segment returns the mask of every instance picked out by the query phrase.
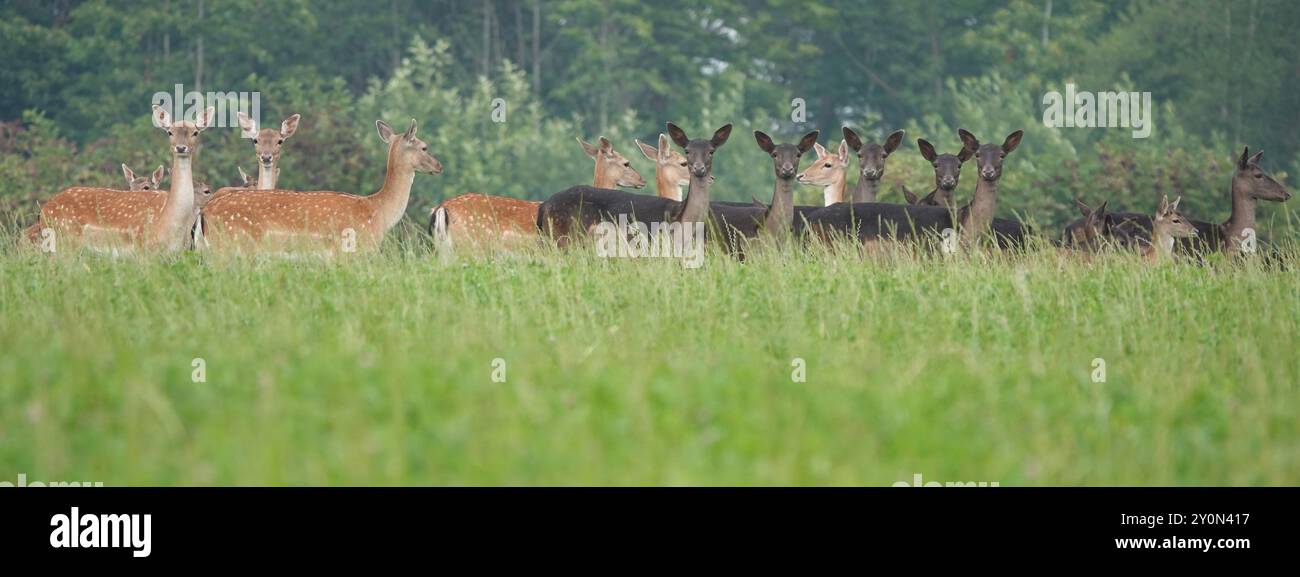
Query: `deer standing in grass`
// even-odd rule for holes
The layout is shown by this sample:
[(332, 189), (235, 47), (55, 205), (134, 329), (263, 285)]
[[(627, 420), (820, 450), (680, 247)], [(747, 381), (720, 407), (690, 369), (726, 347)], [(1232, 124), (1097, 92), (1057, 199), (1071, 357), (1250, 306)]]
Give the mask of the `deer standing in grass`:
[(1176, 209), (1182, 197), (1178, 197), (1170, 204), (1167, 196), (1163, 196), (1152, 219), (1151, 240), (1141, 248), (1142, 258), (1148, 262), (1157, 262), (1172, 259), (1176, 238), (1193, 238), (1197, 236), (1197, 228)]
[(715, 230), (724, 234), (720, 240), (729, 253), (743, 257), (745, 251), (744, 240), (764, 237), (783, 243), (791, 234), (796, 208), (793, 202), (794, 188), (802, 155), (817, 145), (818, 131), (813, 131), (804, 135), (797, 144), (776, 144), (768, 134), (755, 130), (754, 134), (758, 147), (772, 158), (775, 181), (771, 204), (765, 205), (757, 201), (753, 205), (743, 206), (715, 203), (710, 208)]
[(965, 142), (958, 154), (938, 154), (934, 146), (925, 139), (917, 139), (918, 149), (924, 159), (930, 162), (935, 172), (935, 187), (925, 196), (919, 198), (904, 186), (903, 192), (908, 204), (954, 208), (956, 204), (954, 192), (958, 184), (963, 164), (975, 155), (976, 150), (970, 147), (971, 142)]
[(440, 174), (444, 167), (429, 153), (427, 144), (417, 137), (417, 122), (413, 119), (405, 133), (396, 133), (385, 121), (375, 121), (380, 139), (388, 146), (385, 180), (378, 191), (366, 197), (331, 191), (299, 192), (279, 190), (237, 190), (215, 196), (202, 213), (204, 236), (208, 247), (218, 251), (265, 250), (294, 252), (298, 249), (327, 254), (376, 250), (387, 232), (399, 222), (405, 213), (416, 173)]
[[(475, 193), (466, 193), (444, 201), (431, 210), (428, 229), (438, 247), (446, 251), (456, 243), (468, 244), (472, 247), (505, 247), (534, 240), (537, 236), (537, 211), (542, 202)], [(646, 181), (622, 154), (615, 150), (609, 140), (601, 135), (596, 146), (577, 138), (584, 152), (595, 162), (592, 187), (606, 189), (618, 187), (644, 188)]]
[[(1255, 234), (1258, 201), (1285, 202), (1293, 195), (1270, 174), (1259, 165), (1263, 151), (1251, 155), (1247, 146), (1235, 164), (1230, 188), (1231, 214), (1228, 220), (1220, 224), (1200, 220), (1188, 219), (1198, 232), (1195, 238), (1176, 242), (1177, 249), (1181, 252), (1220, 251), (1230, 254), (1239, 254), (1247, 238)], [(1127, 231), (1136, 239), (1143, 240), (1149, 238), (1153, 223), (1150, 215), (1135, 213), (1109, 213), (1113, 225)], [(1071, 222), (1068, 227), (1076, 226), (1079, 221)]]
[(277, 190), (279, 170), (277, 166), (283, 143), (295, 133), (300, 120), (300, 114), (294, 114), (282, 121), (279, 131), (271, 128), (259, 128), (256, 121), (240, 111), (237, 115), (243, 138), (252, 139), (255, 149), (255, 155), (258, 169), (256, 182), (258, 190)]
[(885, 160), (892, 152), (896, 150), (905, 134), (904, 130), (898, 130), (890, 134), (883, 144), (868, 143), (864, 144), (858, 134), (846, 125), (842, 130), (845, 141), (856, 153), (859, 159), (860, 169), (860, 176), (852, 194), (852, 202), (857, 203), (877, 202), (877, 193), (880, 181), (884, 174)]
[(139, 249), (153, 251), (172, 252), (188, 246), (189, 235), (195, 220), (195, 188), (192, 173), (192, 161), (197, 147), (199, 134), (210, 124), (215, 115), (215, 108), (208, 108), (196, 122), (183, 121), (173, 122), (168, 111), (160, 106), (154, 105), (153, 122), (168, 133), (172, 153), (171, 185), (169, 190), (120, 191), (100, 188), (74, 187), (58, 193), (42, 206), (37, 235), (44, 229), (52, 230), (58, 243), (74, 243), (96, 250)]

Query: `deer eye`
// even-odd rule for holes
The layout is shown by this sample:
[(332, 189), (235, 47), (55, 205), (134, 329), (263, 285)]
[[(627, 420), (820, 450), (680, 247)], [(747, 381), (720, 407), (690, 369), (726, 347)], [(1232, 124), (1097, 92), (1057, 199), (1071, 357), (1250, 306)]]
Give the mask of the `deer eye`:
[(200, 132), (196, 130), (193, 132), (193, 136), (196, 137), (197, 137), (199, 133)]
[(428, 148), (426, 144), (425, 146), (422, 146), (421, 149), (422, 151), (427, 152)]
[(824, 166), (826, 168), (832, 168), (832, 164), (830, 163), (825, 163)]
[(173, 136), (173, 132), (170, 128), (169, 130), (168, 128), (167, 133), (169, 136)]
[(278, 139), (277, 142), (277, 144), (281, 144), (285, 141), (282, 139)]
[(630, 167), (630, 161), (624, 161), (623, 166), (626, 167)]
[(680, 164), (681, 167), (686, 167), (688, 166), (688, 162), (684, 161), (683, 160)]
[(1263, 174), (1258, 173), (1253, 176), (1257, 179), (1261, 179), (1263, 178)]

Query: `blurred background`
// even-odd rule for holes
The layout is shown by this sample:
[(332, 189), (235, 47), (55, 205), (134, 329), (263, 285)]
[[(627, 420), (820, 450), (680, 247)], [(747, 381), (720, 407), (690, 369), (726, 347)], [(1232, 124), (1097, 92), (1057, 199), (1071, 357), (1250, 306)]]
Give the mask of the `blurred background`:
[[(143, 173), (169, 161), (164, 135), (149, 122), (150, 96), (183, 83), (185, 91), (260, 92), (263, 126), (272, 127), (289, 114), (302, 113), (301, 124), (281, 155), (281, 187), (369, 193), (380, 187), (385, 151), (372, 126), (380, 118), (401, 129), (414, 117), (446, 172), (417, 178), (410, 214), (419, 221), (438, 200), (470, 191), (540, 199), (573, 184), (591, 182), (592, 165), (573, 138), (609, 137), (653, 185), (653, 164), (641, 156), (632, 139), (653, 143), (670, 119), (699, 136), (731, 121), (738, 129), (715, 161), (717, 199), (769, 198), (773, 180), (770, 163), (748, 133), (761, 128), (786, 141), (817, 127), (826, 146), (838, 146), (843, 124), (876, 141), (895, 128), (909, 131), (903, 147), (890, 159), (881, 201), (902, 203), (899, 184), (923, 193), (933, 188), (932, 170), (916, 151), (915, 138), (927, 138), (942, 152), (957, 152), (959, 126), (992, 143), (1015, 129), (1026, 129), (1024, 144), (1008, 159), (999, 198), (999, 215), (1021, 215), (1050, 228), (1076, 216), (1071, 197), (1149, 213), (1160, 193), (1183, 194), (1187, 214), (1216, 221), (1227, 216), (1231, 163), (1245, 145), (1266, 150), (1264, 166), (1296, 188), (1286, 175), (1300, 170), (1300, 3), (1289, 0), (962, 0), (928, 3), (863, 0), (379, 0), (4, 0), (0, 6), (0, 211), (23, 224), (33, 220), (39, 201), (70, 185), (122, 185), (119, 162)], [(1085, 91), (1151, 91), (1154, 105), (1152, 137), (1134, 140), (1129, 129), (1056, 129), (1042, 125), (1044, 92), (1064, 90), (1068, 81)], [(254, 173), (252, 146), (233, 128), (206, 132), (195, 174), (217, 187), (238, 183), (237, 165)], [(1288, 208), (1270, 205), (1261, 212), (1262, 224), (1281, 221)], [(976, 182), (969, 164), (957, 195), (965, 203)], [(492, 122), (492, 99), (506, 101), (507, 122)], [(791, 121), (791, 101), (806, 101), (806, 122)], [(798, 201), (819, 204), (822, 191), (805, 187)]]

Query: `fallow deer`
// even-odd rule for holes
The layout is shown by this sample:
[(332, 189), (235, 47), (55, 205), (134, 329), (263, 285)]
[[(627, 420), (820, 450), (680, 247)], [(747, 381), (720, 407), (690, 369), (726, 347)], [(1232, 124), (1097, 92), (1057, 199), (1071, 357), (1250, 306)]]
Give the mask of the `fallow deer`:
[(583, 186), (576, 186), (554, 194), (540, 205), (536, 219), (538, 229), (562, 246), (568, 246), (577, 234), (587, 233), (601, 222), (618, 221), (620, 215), (633, 220), (690, 224), (706, 222), (710, 214), (709, 190), (712, 180), (711, 174), (713, 155), (729, 138), (733, 125), (728, 124), (720, 128), (708, 139), (690, 139), (681, 128), (670, 122), (666, 124), (668, 133), (676, 144), (684, 149), (690, 176), (688, 195), (684, 201), (641, 195), (615, 190)]
[(171, 186), (169, 190), (119, 191), (99, 188), (73, 187), (58, 193), (43, 205), (38, 226), (54, 230), (58, 242), (80, 244), (96, 250), (105, 249), (116, 251), (121, 248), (167, 251), (176, 251), (186, 246), (194, 220), (195, 192), (192, 170), (192, 160), (197, 148), (199, 134), (209, 126), (215, 115), (215, 108), (208, 108), (196, 122), (183, 121), (173, 122), (168, 111), (155, 104), (152, 117), (154, 124), (167, 132), (172, 150)]
[[(1188, 219), (1197, 231), (1197, 237), (1176, 242), (1176, 247), (1183, 252), (1221, 251), (1236, 255), (1241, 249), (1242, 244), (1256, 227), (1256, 209), (1259, 201), (1286, 202), (1293, 195), (1279, 182), (1259, 165), (1263, 151), (1251, 155), (1247, 146), (1235, 164), (1230, 188), (1231, 212), (1229, 219), (1221, 224)], [(1151, 216), (1145, 214), (1127, 213), (1118, 214), (1112, 213), (1111, 217), (1117, 226), (1121, 225), (1132, 231), (1134, 235), (1149, 237), (1152, 226)]]
[(917, 198), (904, 188), (904, 194), (909, 204), (955, 208), (956, 204), (954, 193), (959, 181), (963, 164), (975, 155), (976, 150), (969, 147), (970, 141), (965, 142), (963, 147), (958, 154), (939, 154), (931, 143), (924, 139), (917, 139), (918, 149), (924, 159), (930, 162), (935, 172), (935, 186), (930, 193), (923, 197)]
[(884, 174), (886, 158), (898, 148), (906, 131), (900, 130), (895, 131), (888, 136), (883, 144), (869, 143), (864, 144), (858, 134), (846, 125), (842, 130), (845, 141), (856, 153), (859, 159), (860, 171), (859, 179), (853, 191), (852, 202), (857, 203), (866, 203), (877, 202), (877, 192), (880, 181)]
[(813, 145), (817, 156), (815, 162), (797, 176), (797, 181), (801, 184), (823, 187), (824, 206), (829, 206), (833, 204), (845, 201), (845, 193), (847, 186), (847, 171), (849, 163), (847, 141), (843, 139), (834, 155), (820, 144)]
[(368, 197), (331, 191), (298, 192), (279, 190), (237, 190), (214, 196), (202, 213), (204, 237), (208, 248), (219, 251), (248, 249), (282, 251), (301, 248), (327, 253), (376, 250), (387, 232), (399, 222), (405, 213), (416, 173), (440, 174), (444, 167), (428, 150), (427, 144), (417, 137), (417, 122), (413, 119), (405, 133), (397, 133), (383, 120), (376, 121), (377, 133), (388, 148), (385, 180), (378, 191)]
[(690, 174), (685, 156), (681, 153), (671, 148), (667, 135), (661, 133), (658, 138), (658, 147), (652, 146), (636, 140), (637, 145), (645, 156), (655, 163), (656, 188), (658, 196), (677, 201), (682, 200), (682, 189), (688, 186), (690, 181)]
[(721, 235), (718, 239), (728, 252), (743, 259), (747, 240), (763, 237), (781, 243), (790, 236), (797, 209), (793, 202), (794, 187), (802, 155), (815, 146), (820, 131), (813, 131), (804, 135), (797, 144), (775, 144), (769, 135), (756, 130), (754, 134), (758, 147), (772, 158), (775, 178), (775, 186), (770, 205), (756, 201), (748, 206), (738, 206), (730, 204), (713, 203), (710, 210), (712, 229)]
[[(437, 247), (443, 250), (450, 250), (455, 242), (473, 247), (507, 247), (537, 238), (537, 211), (542, 202), (474, 193), (465, 193), (444, 201), (431, 210), (428, 229)], [(638, 189), (645, 187), (645, 180), (622, 154), (615, 150), (609, 140), (602, 136), (598, 140), (599, 146), (594, 146), (578, 138), (579, 143), (584, 151), (595, 163), (593, 186), (597, 188), (629, 187)]]
[(128, 191), (132, 191), (136, 192), (157, 190), (164, 175), (164, 167), (161, 165), (150, 175), (137, 176), (124, 162), (121, 166), (124, 176), (128, 184)]
[(1177, 197), (1173, 203), (1169, 203), (1167, 196), (1163, 196), (1152, 219), (1151, 240), (1140, 249), (1143, 259), (1149, 262), (1159, 262), (1173, 257), (1175, 238), (1193, 238), (1197, 236), (1197, 229), (1191, 222), (1178, 212), (1177, 208), (1182, 197)]
[(277, 189), (279, 170), (277, 166), (283, 143), (295, 133), (301, 116), (295, 113), (282, 121), (279, 131), (271, 128), (259, 128), (256, 121), (240, 111), (237, 115), (244, 138), (252, 139), (255, 149), (255, 155), (258, 169), (257, 184), (258, 189), (265, 190)]

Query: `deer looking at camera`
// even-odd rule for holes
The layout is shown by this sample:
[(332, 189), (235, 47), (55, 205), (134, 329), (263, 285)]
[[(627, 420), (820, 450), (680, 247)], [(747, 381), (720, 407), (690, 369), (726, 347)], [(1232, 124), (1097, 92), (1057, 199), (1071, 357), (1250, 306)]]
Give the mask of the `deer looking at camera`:
[(279, 171), (277, 166), (283, 143), (296, 132), (300, 119), (300, 114), (294, 114), (283, 120), (279, 130), (268, 128), (259, 129), (257, 121), (239, 111), (237, 115), (243, 138), (251, 139), (255, 148), (255, 156), (258, 168), (256, 182), (258, 190), (271, 190), (277, 188)]
[(385, 179), (378, 191), (368, 197), (331, 191), (300, 192), (277, 190), (237, 190), (214, 196), (202, 213), (204, 238), (209, 248), (217, 251), (269, 250), (276, 252), (295, 252), (299, 249), (330, 255), (342, 252), (376, 251), (384, 237), (404, 216), (416, 173), (439, 174), (443, 169), (442, 164), (429, 153), (427, 144), (417, 137), (417, 122), (413, 119), (405, 133), (397, 133), (383, 120), (376, 121), (377, 134), (388, 147)]
[(903, 186), (903, 192), (908, 204), (954, 208), (956, 204), (954, 192), (958, 184), (963, 164), (975, 155), (976, 149), (970, 147), (971, 143), (978, 146), (978, 142), (964, 141), (964, 145), (958, 154), (938, 154), (934, 146), (926, 139), (917, 139), (918, 149), (924, 159), (930, 162), (935, 172), (935, 186), (925, 197), (918, 197)]
[[(506, 248), (537, 239), (536, 221), (538, 208), (542, 202), (475, 193), (465, 193), (444, 201), (431, 209), (428, 230), (438, 248), (449, 251), (455, 244), (467, 245), (472, 248)], [(583, 150), (595, 163), (593, 187), (612, 189), (616, 187), (644, 188), (645, 180), (622, 154), (615, 150), (609, 140), (601, 135), (596, 146), (577, 138)]]
[(880, 181), (884, 174), (886, 158), (898, 148), (906, 131), (898, 130), (887, 136), (883, 144), (868, 143), (864, 144), (858, 134), (846, 125), (842, 130), (845, 141), (856, 153), (859, 159), (860, 176), (852, 195), (852, 203), (870, 203), (877, 202), (877, 192)]
[(52, 230), (58, 242), (69, 242), (97, 250), (115, 251), (123, 249), (171, 252), (187, 247), (194, 220), (195, 190), (192, 172), (192, 160), (197, 148), (199, 134), (209, 126), (215, 115), (215, 108), (208, 108), (197, 122), (173, 121), (168, 110), (155, 104), (152, 117), (155, 125), (168, 133), (172, 155), (171, 187), (166, 191), (151, 190), (121, 191), (101, 188), (73, 187), (58, 193), (42, 206), (38, 228)]
[(124, 176), (128, 184), (128, 191), (136, 192), (157, 190), (164, 175), (164, 166), (159, 165), (153, 173), (148, 175), (138, 176), (124, 163), (120, 165)]

